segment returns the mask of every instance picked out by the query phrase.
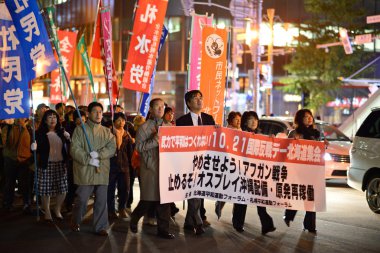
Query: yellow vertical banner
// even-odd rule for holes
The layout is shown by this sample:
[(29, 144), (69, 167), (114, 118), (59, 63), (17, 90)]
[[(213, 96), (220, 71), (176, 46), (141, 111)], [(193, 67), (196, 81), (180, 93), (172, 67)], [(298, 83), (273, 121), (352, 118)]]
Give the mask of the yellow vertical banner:
[(202, 34), (202, 47), (201, 66), (200, 89), (203, 95), (204, 101), (204, 107), (203, 112), (207, 113), (212, 115), (216, 123), (220, 125), (223, 125), (225, 87), (227, 64), (228, 34), (227, 29), (220, 29), (212, 27), (204, 27)]

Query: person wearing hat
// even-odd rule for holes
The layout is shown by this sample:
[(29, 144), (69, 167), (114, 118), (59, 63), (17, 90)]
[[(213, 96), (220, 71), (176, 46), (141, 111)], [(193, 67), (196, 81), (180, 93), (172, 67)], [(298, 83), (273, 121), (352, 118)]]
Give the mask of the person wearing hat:
[(61, 103), (57, 103), (55, 106), (55, 109), (58, 114), (60, 118), (59, 118), (61, 125), (63, 121), (64, 123), (65, 117), (64, 119), (66, 105), (64, 104), (66, 103), (59, 102)]
[(35, 119), (35, 126), (36, 130), (37, 130), (40, 124), (42, 119), (45, 112), (51, 108), (44, 103), (42, 103), (38, 105), (36, 110), (36, 114), (34, 115)]

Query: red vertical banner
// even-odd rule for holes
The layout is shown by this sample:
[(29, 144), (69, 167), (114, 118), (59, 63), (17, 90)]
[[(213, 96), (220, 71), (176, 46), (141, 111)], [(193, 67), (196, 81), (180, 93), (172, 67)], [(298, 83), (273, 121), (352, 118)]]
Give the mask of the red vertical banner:
[[(115, 101), (114, 102), (113, 84), (113, 80), (115, 76), (114, 65), (112, 57), (112, 31), (111, 18), (109, 9), (105, 9), (101, 11), (101, 20), (102, 26), (101, 28), (103, 40), (104, 64), (105, 62), (104, 69), (104, 73), (106, 78), (107, 88), (109, 94), (110, 104), (112, 105)], [(111, 110), (112, 112), (112, 108), (111, 106)]]
[[(70, 80), (72, 64), (76, 46), (77, 33), (75, 32), (64, 31), (58, 30), (57, 33), (59, 41), (61, 54), (62, 54), (62, 63), (67, 75), (68, 81)], [(61, 102), (66, 102), (67, 98), (62, 96), (62, 92), (61, 87), (68, 85), (65, 82), (61, 84), (61, 77), (60, 72), (58, 68), (51, 72), (50, 94), (50, 103), (54, 104)]]
[(133, 33), (128, 53), (127, 65), (124, 72), (123, 81), (123, 87), (132, 90), (140, 91), (145, 93), (149, 93), (150, 83), (151, 78), (156, 62), (156, 57), (161, 36), (163, 24), (167, 8), (168, 0), (139, 0), (139, 6), (136, 12), (133, 29)]
[(192, 21), (191, 35), (190, 46), (189, 66), (188, 85), (188, 90), (199, 90), (200, 88), (201, 62), (202, 38), (202, 30), (204, 26), (212, 26), (213, 16), (208, 17), (201, 15), (193, 14)]
[(100, 59), (102, 59), (101, 50), (100, 37), (101, 39), (101, 14), (100, 10), (102, 7), (102, 0), (99, 0), (97, 10), (97, 15), (95, 25), (94, 35), (93, 40), (91, 52), (91, 56), (89, 57)]
[(200, 89), (203, 95), (204, 101), (204, 112), (212, 115), (216, 123), (222, 125), (223, 123), (224, 108), (225, 88), (227, 61), (228, 37), (227, 29), (219, 29), (211, 27), (204, 27), (202, 33), (202, 49), (201, 66)]

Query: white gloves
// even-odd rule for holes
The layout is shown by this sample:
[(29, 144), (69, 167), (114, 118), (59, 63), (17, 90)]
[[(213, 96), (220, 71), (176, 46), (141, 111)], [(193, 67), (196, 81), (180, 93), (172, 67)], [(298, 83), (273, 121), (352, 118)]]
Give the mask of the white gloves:
[(100, 167), (100, 163), (99, 159), (97, 159), (91, 158), (89, 162), (89, 166), (90, 165), (97, 167), (97, 168)]
[(64, 131), (64, 134), (63, 134), (66, 139), (69, 140), (70, 140), (70, 134), (66, 131)]
[(35, 142), (34, 141), (31, 145), (31, 149), (32, 151), (36, 151), (37, 149), (37, 143)]
[(99, 156), (98, 152), (94, 151), (90, 152), (90, 154), (91, 158), (95, 159), (99, 158)]
[(92, 151), (91, 153), (90, 151), (90, 156), (91, 158), (89, 164), (90, 165), (97, 167), (97, 168), (100, 167), (100, 162), (99, 158), (98, 160), (99, 156), (98, 152), (94, 151)]

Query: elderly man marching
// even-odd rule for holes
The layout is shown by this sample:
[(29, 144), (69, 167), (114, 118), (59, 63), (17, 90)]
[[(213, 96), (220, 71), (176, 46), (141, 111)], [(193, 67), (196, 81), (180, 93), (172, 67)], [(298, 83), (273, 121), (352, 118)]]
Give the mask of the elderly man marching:
[(109, 180), (110, 164), (110, 158), (115, 155), (116, 147), (116, 142), (114, 136), (109, 129), (101, 125), (103, 114), (103, 106), (97, 102), (91, 102), (88, 107), (89, 117), (85, 125), (86, 132), (89, 138), (92, 150), (89, 149), (83, 128), (79, 127), (75, 129), (72, 137), (71, 154), (73, 161), (74, 183), (78, 185), (76, 193), (77, 195), (74, 204), (72, 222), (71, 226), (73, 231), (80, 231), (80, 226), (83, 216), (86, 212), (88, 199), (95, 192), (94, 213), (93, 223), (96, 234), (100, 235), (107, 236), (108, 221), (107, 198), (107, 192)]
[(151, 117), (137, 130), (136, 141), (136, 148), (139, 153), (141, 158), (140, 175), (140, 200), (137, 206), (133, 211), (131, 215), (130, 229), (133, 233), (137, 233), (138, 229), (137, 224), (141, 217), (152, 207), (156, 208), (158, 219), (157, 236), (167, 239), (172, 239), (176, 238), (173, 234), (169, 233), (170, 213), (170, 203), (160, 204), (159, 177), (159, 152), (158, 129), (163, 123), (162, 117), (164, 113), (165, 104), (163, 100), (159, 98), (156, 98), (150, 101), (149, 110)]

